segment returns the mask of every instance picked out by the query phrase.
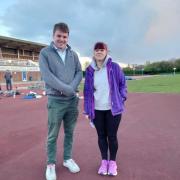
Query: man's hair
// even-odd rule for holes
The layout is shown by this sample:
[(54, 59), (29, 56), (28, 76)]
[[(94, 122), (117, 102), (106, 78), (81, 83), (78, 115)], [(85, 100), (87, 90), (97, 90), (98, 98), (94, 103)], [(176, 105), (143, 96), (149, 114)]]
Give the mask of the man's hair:
[(56, 30), (59, 30), (63, 32), (64, 33), (68, 33), (69, 35), (69, 28), (67, 24), (65, 23), (58, 23), (54, 25), (53, 32), (53, 36), (55, 34)]

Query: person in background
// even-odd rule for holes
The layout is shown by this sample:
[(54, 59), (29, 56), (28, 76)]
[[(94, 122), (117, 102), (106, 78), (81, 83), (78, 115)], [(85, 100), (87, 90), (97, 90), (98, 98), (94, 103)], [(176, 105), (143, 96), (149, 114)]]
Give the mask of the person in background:
[(118, 129), (124, 109), (124, 103), (127, 98), (127, 91), (125, 77), (123, 72), (118, 63), (112, 62), (112, 58), (108, 55), (108, 49), (107, 45), (103, 42), (97, 42), (94, 47), (94, 52), (91, 64), (87, 68), (85, 73), (84, 96), (84, 109), (86, 116), (91, 122), (95, 127), (97, 132), (98, 138), (98, 143), (101, 154), (102, 161), (99, 169), (98, 174), (103, 175), (107, 175), (117, 176), (117, 169), (116, 156), (118, 148), (118, 144), (117, 133)]
[(6, 87), (7, 91), (13, 90), (12, 89), (12, 75), (10, 71), (8, 70), (7, 69), (4, 76), (6, 83)]
[(67, 167), (71, 173), (75, 173), (79, 172), (80, 168), (72, 158), (72, 154), (73, 134), (77, 119), (78, 113), (78, 103), (79, 97), (77, 96), (77, 92), (78, 86), (82, 79), (82, 72), (80, 63), (77, 55), (71, 48), (68, 44), (69, 32), (69, 26), (65, 23), (58, 23), (54, 25), (53, 34), (53, 40), (49, 46), (42, 49), (40, 53), (39, 59), (40, 69), (42, 76), (43, 80), (45, 81), (46, 93), (48, 96), (48, 102), (47, 106), (48, 110), (48, 126), (47, 149), (47, 157), (46, 180), (56, 180), (56, 160), (57, 140), (61, 124), (63, 120), (63, 123), (65, 136), (64, 139), (64, 147), (63, 166)]

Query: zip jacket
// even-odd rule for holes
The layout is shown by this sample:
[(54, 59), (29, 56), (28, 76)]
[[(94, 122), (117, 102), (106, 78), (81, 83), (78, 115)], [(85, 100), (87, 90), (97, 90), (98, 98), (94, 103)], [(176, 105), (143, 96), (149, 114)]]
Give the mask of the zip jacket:
[[(127, 98), (127, 89), (125, 77), (123, 72), (119, 65), (117, 63), (113, 62), (112, 61), (111, 57), (108, 57), (106, 64), (107, 69), (108, 81), (110, 89), (110, 95), (111, 107), (111, 111), (113, 116), (120, 114), (124, 111), (124, 102)], [(95, 92), (94, 85), (94, 74), (95, 68), (91, 65), (89, 65), (86, 70), (85, 75), (84, 94), (84, 110), (86, 115), (88, 115), (89, 119), (91, 119), (92, 122), (95, 117), (94, 98), (94, 90)]]

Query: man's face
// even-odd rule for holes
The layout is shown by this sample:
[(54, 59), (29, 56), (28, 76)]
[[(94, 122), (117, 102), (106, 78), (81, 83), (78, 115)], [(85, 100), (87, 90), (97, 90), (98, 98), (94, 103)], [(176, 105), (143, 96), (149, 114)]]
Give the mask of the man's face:
[(53, 36), (53, 40), (56, 47), (60, 49), (65, 49), (67, 45), (68, 41), (68, 33), (65, 33), (59, 30), (56, 30)]

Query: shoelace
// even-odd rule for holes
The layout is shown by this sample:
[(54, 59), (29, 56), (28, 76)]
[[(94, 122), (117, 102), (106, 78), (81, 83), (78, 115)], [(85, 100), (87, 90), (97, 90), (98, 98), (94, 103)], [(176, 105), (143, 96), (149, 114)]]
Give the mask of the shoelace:
[(70, 159), (70, 162), (74, 165), (72, 166), (76, 166), (76, 164), (74, 160), (72, 159)]
[(106, 169), (107, 165), (103, 163), (102, 162), (101, 167), (102, 169)]
[(117, 165), (114, 163), (110, 163), (110, 167), (115, 168), (117, 168)]
[(49, 166), (49, 170), (52, 171), (54, 170), (54, 165), (50, 165), (52, 164), (48, 165)]

